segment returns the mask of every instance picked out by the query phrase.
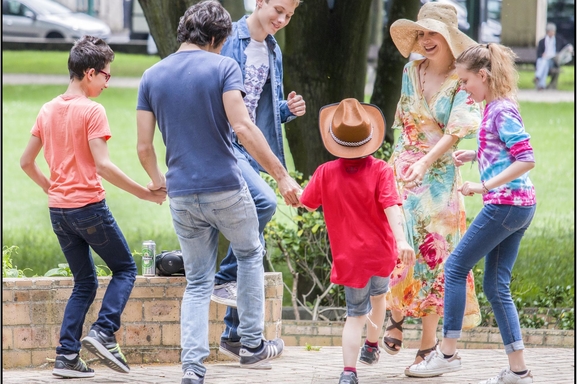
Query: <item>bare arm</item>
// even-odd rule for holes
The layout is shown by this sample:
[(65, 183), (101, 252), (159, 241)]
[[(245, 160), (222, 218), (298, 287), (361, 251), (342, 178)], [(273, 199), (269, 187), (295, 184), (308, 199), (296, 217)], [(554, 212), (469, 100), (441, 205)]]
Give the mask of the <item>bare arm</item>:
[(148, 111), (137, 110), (137, 152), (141, 164), (151, 179), (148, 188), (152, 190), (166, 189), (166, 180), (164, 175), (160, 170), (158, 166), (156, 153), (154, 148), (153, 141), (156, 123), (156, 119), (153, 113)]
[(110, 160), (108, 148), (106, 141), (100, 137), (89, 141), (90, 150), (96, 165), (97, 173), (103, 178), (112, 184), (132, 194), (141, 199), (146, 200), (160, 204), (166, 200), (166, 192), (162, 191), (152, 191), (138, 184), (130, 178), (123, 172)]
[(398, 205), (394, 205), (385, 209), (384, 211), (396, 241), (399, 259), (405, 264), (410, 265), (414, 263), (415, 259), (415, 253), (413, 249), (406, 240), (403, 228), (403, 216), (400, 208)]
[(249, 116), (240, 91), (227, 91), (223, 95), (223, 101), (227, 117), (232, 128), (242, 144), (253, 158), (276, 180), (281, 194), (288, 205), (293, 206), (300, 206), (299, 200), (297, 195), (301, 189), (297, 182), (290, 177), (287, 171), (272, 151), (260, 129), (252, 123)]
[(35, 160), (42, 148), (42, 141), (36, 136), (32, 135), (20, 159), (20, 165), (24, 172), (38, 185), (42, 188), (45, 193), (47, 194), (52, 182), (42, 173)]
[[(485, 186), (488, 190), (498, 187), (511, 181), (516, 179), (524, 174), (534, 168), (535, 164), (534, 162), (529, 162), (515, 161), (502, 172), (490, 179), (484, 182)], [(464, 195), (471, 196), (475, 193), (483, 194), (484, 192), (482, 183), (476, 183), (465, 181), (461, 188), (457, 189)]]
[(404, 179), (406, 183), (415, 182), (420, 182), (423, 178), (426, 172), (437, 159), (438, 159), (446, 152), (457, 142), (458, 138), (457, 136), (449, 135), (444, 135), (427, 154), (409, 167), (405, 176)]

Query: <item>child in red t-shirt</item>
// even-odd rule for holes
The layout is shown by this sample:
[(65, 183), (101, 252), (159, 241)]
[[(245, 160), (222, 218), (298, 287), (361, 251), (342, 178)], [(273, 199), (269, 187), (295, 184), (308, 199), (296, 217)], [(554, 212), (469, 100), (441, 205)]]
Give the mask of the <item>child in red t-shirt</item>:
[(342, 338), (344, 370), (341, 374), (339, 384), (357, 384), (356, 364), (363, 328), (368, 318), (367, 336), (358, 361), (367, 364), (377, 363), (379, 356), (378, 340), (384, 321), (386, 310), (385, 294), (388, 290), (389, 278), (398, 257), (405, 263), (413, 263), (415, 255), (412, 247), (406, 242), (403, 227), (403, 217), (400, 209), (401, 201), (398, 195), (392, 168), (384, 161), (377, 159), (371, 155), (382, 145), (385, 129), (385, 122), (382, 113), (378, 107), (350, 98), (321, 108), (319, 118), (320, 131), (325, 148), (339, 159), (325, 163), (318, 167), (302, 194), (300, 201), (309, 210), (314, 210), (322, 205), (330, 242), (333, 260), (331, 282), (344, 286), (347, 306), (347, 316)]

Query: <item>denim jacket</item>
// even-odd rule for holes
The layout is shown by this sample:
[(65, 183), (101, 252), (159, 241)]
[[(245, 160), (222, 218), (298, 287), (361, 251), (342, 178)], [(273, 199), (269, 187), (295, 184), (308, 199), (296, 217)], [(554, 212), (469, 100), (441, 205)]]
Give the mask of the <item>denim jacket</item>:
[[(289, 111), (287, 102), (284, 98), (282, 80), (283, 82), (282, 55), (280, 48), (272, 35), (268, 35), (265, 40), (268, 46), (269, 58), (269, 78), (263, 88), (256, 110), (256, 124), (263, 133), (273, 152), (286, 168), (284, 155), (282, 131), (281, 123), (289, 122), (297, 117)], [(246, 62), (247, 58), (244, 52), (250, 41), (250, 33), (246, 21), (247, 15), (233, 23), (232, 32), (222, 48), (221, 55), (233, 58), (240, 66), (244, 82)]]

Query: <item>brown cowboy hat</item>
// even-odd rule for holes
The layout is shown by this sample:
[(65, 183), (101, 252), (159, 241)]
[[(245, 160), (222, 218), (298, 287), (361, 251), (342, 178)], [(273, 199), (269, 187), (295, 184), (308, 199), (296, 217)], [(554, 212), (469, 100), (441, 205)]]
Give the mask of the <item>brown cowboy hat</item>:
[(428, 2), (423, 5), (420, 10), (416, 22), (406, 19), (400, 19), (395, 21), (390, 28), (390, 34), (394, 43), (400, 52), (404, 57), (408, 57), (412, 51), (426, 56), (426, 53), (417, 41), (418, 35), (418, 31), (431, 31), (439, 33), (443, 36), (451, 50), (454, 58), (456, 58), (469, 46), (477, 43), (458, 29), (458, 24), (457, 11), (455, 7), (449, 4), (434, 2)]
[(321, 108), (319, 112), (319, 125), (321, 136), (325, 147), (332, 155), (342, 158), (358, 158), (370, 155), (378, 150), (383, 142), (386, 124), (384, 117), (380, 109), (374, 105), (360, 102), (353, 98), (347, 98), (338, 103), (327, 105)]

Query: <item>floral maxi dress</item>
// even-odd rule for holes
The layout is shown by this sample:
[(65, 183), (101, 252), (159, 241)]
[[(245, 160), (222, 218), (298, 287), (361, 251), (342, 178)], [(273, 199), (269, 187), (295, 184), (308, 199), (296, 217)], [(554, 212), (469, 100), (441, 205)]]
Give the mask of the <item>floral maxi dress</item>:
[[(416, 254), (416, 262), (414, 266), (403, 265), (399, 259), (390, 280), (391, 289), (387, 296), (387, 308), (398, 310), (411, 317), (422, 317), (432, 313), (443, 316), (444, 294), (444, 262), (457, 245), (466, 229), (466, 218), (463, 197), (457, 190), (461, 183), (460, 173), (451, 156), (458, 143), (433, 163), (424, 176), (421, 185), (413, 187), (404, 185), (402, 178), (410, 166), (425, 155), (447, 133), (461, 138), (474, 138), (481, 120), (480, 108), (459, 85), (459, 77), (455, 74), (449, 76), (439, 90), (431, 99), (428, 104), (419, 87), (418, 70), (421, 59), (407, 63), (403, 71), (401, 98), (397, 107), (393, 129), (403, 129), (389, 161), (393, 167), (398, 190), (402, 200), (406, 224), (405, 231), (408, 242), (413, 246)], [(463, 329), (475, 327), (480, 323), (480, 311), (475, 292), (473, 275), (470, 271), (467, 281), (467, 299)]]

